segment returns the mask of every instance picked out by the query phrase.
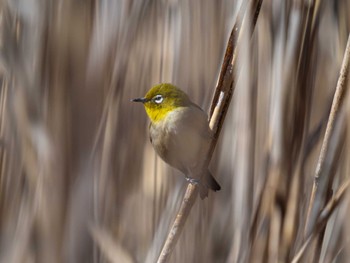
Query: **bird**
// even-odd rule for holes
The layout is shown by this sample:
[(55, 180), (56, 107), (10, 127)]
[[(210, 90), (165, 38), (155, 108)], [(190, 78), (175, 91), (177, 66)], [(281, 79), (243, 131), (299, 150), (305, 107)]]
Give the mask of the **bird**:
[(130, 101), (143, 103), (146, 112), (150, 120), (149, 129), (150, 142), (158, 155), (168, 164), (183, 173), (187, 181), (191, 183), (199, 185), (199, 193), (202, 200), (208, 196), (208, 190), (219, 191), (221, 187), (209, 170), (206, 164), (206, 158), (210, 145), (211, 140), (213, 135), (209, 127), (207, 115), (200, 107), (190, 100), (189, 96), (179, 88), (169, 83), (162, 83), (152, 87), (143, 97), (133, 99)]

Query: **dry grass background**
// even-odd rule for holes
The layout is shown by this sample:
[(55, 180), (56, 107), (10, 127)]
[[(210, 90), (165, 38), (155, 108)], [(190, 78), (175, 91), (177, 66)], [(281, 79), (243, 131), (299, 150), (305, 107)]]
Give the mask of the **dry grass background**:
[[(161, 82), (172, 82), (186, 91), (199, 105), (208, 110), (220, 68), (226, 44), (241, 2), (237, 0), (197, 1), (160, 0), (107, 1), (2, 0), (0, 4), (1, 58), (0, 81), (0, 262), (155, 262), (184, 192), (186, 183), (181, 175), (157, 158), (148, 140), (146, 115), (141, 107), (130, 103), (130, 98), (142, 96), (152, 85)], [(349, 194), (337, 203), (338, 191), (349, 179), (350, 164), (349, 121), (349, 94), (345, 92), (338, 111), (322, 167), (314, 204), (308, 213), (318, 159), (350, 29), (350, 2), (346, 0), (283, 1), (264, 0), (252, 39), (247, 34), (239, 54), (239, 76), (231, 105), (210, 168), (224, 189), (203, 201), (197, 199), (170, 262), (291, 262), (311, 234), (312, 239), (299, 262), (348, 262), (350, 229)], [(328, 219), (326, 204), (336, 200), (332, 215)]]

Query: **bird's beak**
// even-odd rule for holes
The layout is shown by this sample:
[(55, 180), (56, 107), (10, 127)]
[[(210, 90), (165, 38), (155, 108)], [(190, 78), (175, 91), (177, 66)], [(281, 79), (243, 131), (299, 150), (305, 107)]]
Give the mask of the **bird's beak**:
[(149, 101), (149, 99), (145, 98), (134, 98), (136, 99), (132, 99), (131, 101), (136, 102), (140, 102), (145, 103)]

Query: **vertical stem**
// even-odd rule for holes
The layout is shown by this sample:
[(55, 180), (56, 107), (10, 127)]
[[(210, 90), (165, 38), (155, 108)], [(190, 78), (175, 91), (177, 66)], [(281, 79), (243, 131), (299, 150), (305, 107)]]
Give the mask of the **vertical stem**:
[[(340, 107), (346, 86), (346, 81), (348, 74), (349, 70), (350, 52), (350, 35), (349, 35), (341, 68), (340, 75), (338, 80), (336, 89), (333, 100), (330, 114), (327, 125), (324, 139), (322, 145), (316, 169), (314, 178), (314, 182), (311, 195), (307, 214), (305, 234), (307, 235), (313, 227), (315, 220), (311, 220), (313, 209), (314, 211), (314, 205), (316, 193), (318, 189), (318, 185), (321, 178), (320, 176), (322, 172), (326, 154), (328, 152), (330, 137), (334, 129), (334, 122)], [(318, 211), (315, 212), (318, 213)]]

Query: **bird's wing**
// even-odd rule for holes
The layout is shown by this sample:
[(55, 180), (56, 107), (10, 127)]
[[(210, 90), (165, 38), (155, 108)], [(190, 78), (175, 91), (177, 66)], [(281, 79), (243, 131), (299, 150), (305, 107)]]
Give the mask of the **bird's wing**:
[(209, 146), (210, 138), (210, 132), (206, 113), (199, 108), (195, 107), (189, 108), (180, 109), (181, 114), (177, 114), (171, 122), (173, 125), (169, 130), (169, 142), (168, 147), (172, 150), (168, 151), (175, 154), (169, 157), (173, 159), (188, 171), (186, 173), (192, 173), (202, 167)]

